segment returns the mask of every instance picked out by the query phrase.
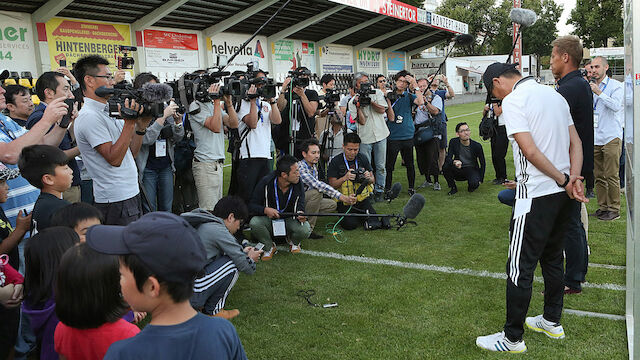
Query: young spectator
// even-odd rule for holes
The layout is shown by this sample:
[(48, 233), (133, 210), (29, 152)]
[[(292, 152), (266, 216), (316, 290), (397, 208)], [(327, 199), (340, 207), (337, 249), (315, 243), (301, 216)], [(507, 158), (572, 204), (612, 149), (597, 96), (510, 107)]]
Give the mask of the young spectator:
[(87, 244), (96, 251), (120, 256), (120, 282), (123, 299), (136, 311), (151, 312), (151, 322), (135, 337), (119, 341), (110, 346), (104, 359), (178, 359), (188, 357), (195, 359), (215, 358), (224, 359), (246, 359), (246, 355), (234, 327), (225, 319), (208, 317), (195, 311), (189, 302), (193, 292), (195, 276), (206, 266), (205, 250), (195, 229), (177, 215), (163, 212), (154, 212), (146, 215), (125, 227), (100, 225), (90, 228), (87, 234)]
[(97, 208), (89, 204), (80, 202), (81, 203), (75, 203), (62, 207), (51, 216), (50, 226), (64, 226), (73, 229), (79, 236), (80, 242), (84, 242), (86, 240), (85, 236), (87, 231), (91, 226), (96, 225), (103, 224), (104, 220), (103, 215)]
[[(147, 202), (143, 201), (143, 207), (147, 212), (154, 211), (171, 211), (172, 207), (175, 169), (174, 164), (175, 144), (184, 137), (184, 129), (182, 121), (182, 116), (176, 113), (178, 106), (172, 101), (170, 105), (166, 106), (162, 116), (153, 120), (148, 127), (142, 141), (141, 147), (135, 159), (140, 179), (144, 188)], [(159, 83), (159, 79), (150, 73), (141, 73), (134, 79), (134, 88), (140, 88), (147, 83)]]
[(119, 265), (117, 257), (96, 252), (84, 243), (80, 243), (66, 251), (61, 258), (55, 288), (55, 312), (59, 320), (54, 337), (56, 352), (67, 360), (99, 360), (103, 358), (110, 345), (117, 341), (135, 336), (141, 330), (136, 326), (121, 318), (128, 312), (128, 307), (120, 294), (120, 284)]
[(9, 85), (5, 87), (6, 93), (5, 95), (6, 99), (6, 104), (9, 115), (9, 117), (22, 127), (26, 127), (27, 123), (27, 120), (34, 110), (34, 106), (29, 89), (20, 85)]
[(470, 139), (470, 129), (467, 123), (463, 122), (456, 125), (456, 132), (458, 136), (450, 140), (446, 160), (443, 169), (443, 173), (450, 189), (449, 196), (458, 192), (455, 181), (468, 181), (468, 192), (474, 192), (484, 180), (484, 176), (486, 164), (482, 146), (477, 142)]
[(70, 203), (62, 198), (62, 193), (66, 190), (70, 188), (73, 178), (73, 172), (67, 164), (68, 159), (64, 152), (58, 148), (47, 145), (33, 145), (23, 149), (18, 164), (22, 175), (31, 184), (42, 191), (41, 192), (35, 204), (33, 212), (33, 224), (35, 230), (41, 231), (50, 226), (50, 220), (53, 213), (58, 209)]
[(50, 227), (31, 237), (25, 248), (25, 297), (22, 306), (22, 310), (29, 318), (31, 328), (35, 335), (40, 348), (40, 360), (59, 359), (54, 349), (54, 332), (59, 320), (55, 313), (55, 303), (53, 291), (59, 263), (65, 251), (79, 242), (79, 238), (73, 230), (63, 227)]
[(251, 275), (256, 271), (256, 264), (264, 250), (257, 251), (252, 247), (244, 247), (237, 242), (233, 234), (237, 232), (248, 217), (248, 210), (242, 199), (234, 196), (228, 196), (219, 200), (212, 212), (203, 209), (199, 209), (180, 215), (196, 229), (205, 249), (208, 263), (204, 269), (204, 275), (195, 280), (194, 294), (191, 298), (191, 303), (193, 307), (207, 315), (219, 316), (228, 319), (235, 317), (240, 313), (237, 309), (224, 310), (226, 299), (231, 289), (235, 285), (239, 271)]
[(289, 155), (283, 157), (278, 161), (275, 171), (261, 179), (254, 190), (249, 207), (250, 212), (256, 215), (251, 219), (250, 224), (252, 231), (252, 235), (268, 249), (262, 257), (263, 261), (270, 260), (277, 251), (275, 244), (272, 240), (272, 236), (287, 236), (291, 253), (300, 253), (300, 244), (303, 239), (307, 239), (311, 233), (311, 229), (306, 217), (302, 216), (280, 219), (280, 212), (296, 213), (305, 211), (305, 195), (296, 159)]
[[(14, 291), (9, 299), (2, 299), (0, 302), (0, 337), (0, 359), (6, 359), (10, 351), (14, 346), (16, 341), (20, 319), (20, 311), (19, 306), (22, 300), (22, 291), (23, 285), (14, 287)], [(18, 245), (29, 230), (31, 219), (31, 214), (24, 216), (22, 211), (18, 213), (16, 223), (15, 231), (12, 227), (2, 208), (0, 208), (0, 254), (9, 254), (8, 264), (15, 269), (19, 269), (20, 265), (20, 260), (18, 250)], [(9, 189), (7, 181), (19, 177), (19, 171), (16, 169), (10, 169), (0, 163), (0, 203), (6, 202), (8, 197)]]
[[(30, 129), (42, 119), (44, 112), (49, 104), (54, 100), (60, 98), (64, 100), (69, 99), (74, 99), (76, 95), (72, 92), (73, 86), (69, 83), (73, 82), (78, 86), (72, 74), (65, 68), (59, 68), (58, 71), (52, 71), (43, 73), (38, 79), (35, 90), (40, 102), (28, 119), (26, 128)], [(78, 148), (75, 144), (67, 127), (59, 130), (64, 131), (64, 135), (58, 147), (65, 152), (69, 159), (69, 166), (73, 171), (74, 177), (72, 186), (69, 190), (65, 191), (64, 198), (70, 202), (77, 202), (81, 200), (81, 188), (80, 190), (81, 178), (80, 169), (75, 157), (80, 154)], [(73, 81), (68, 81), (64, 76), (65, 73)], [(55, 128), (52, 126), (49, 130), (50, 132)], [(74, 110), (76, 116), (78, 111)]]

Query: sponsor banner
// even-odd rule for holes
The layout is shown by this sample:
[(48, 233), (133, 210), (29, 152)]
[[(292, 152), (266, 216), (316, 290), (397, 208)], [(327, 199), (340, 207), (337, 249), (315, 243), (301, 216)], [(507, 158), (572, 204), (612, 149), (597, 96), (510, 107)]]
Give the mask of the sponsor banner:
[[(225, 70), (232, 72), (238, 70), (247, 71), (247, 63), (257, 61), (260, 69), (267, 70), (268, 66), (268, 60), (269, 50), (267, 46), (267, 40), (265, 36), (256, 36), (240, 53)], [(223, 33), (215, 34), (211, 39), (212, 52), (215, 60), (217, 55), (227, 56), (227, 59), (231, 57), (250, 36), (249, 34)]]
[(65, 59), (68, 67), (77, 62), (78, 59), (87, 55), (100, 55), (108, 59), (112, 63), (111, 68), (114, 72), (116, 68), (116, 62), (115, 58), (119, 45), (131, 46), (130, 29), (129, 25), (125, 24), (118, 24), (57, 18), (53, 18), (46, 23), (46, 32), (52, 70), (59, 67), (59, 61)]
[(295, 69), (301, 66), (305, 66), (313, 72), (315, 72), (315, 44), (310, 42), (295, 40), (290, 40), (284, 39), (271, 44), (271, 51), (274, 62), (274, 72), (277, 74), (286, 74), (290, 71)]
[(358, 51), (357, 60), (357, 70), (367, 72), (367, 73), (378, 74), (383, 72), (383, 68), (382, 51), (377, 49), (371, 49), (365, 48), (365, 49)]
[(425, 78), (431, 74), (435, 73), (439, 67), (443, 59), (441, 56), (437, 58), (421, 59), (411, 59), (410, 62), (411, 64), (409, 72), (415, 75), (417, 79), (421, 78)]
[(321, 47), (320, 59), (322, 67), (322, 73), (353, 73), (353, 48), (349, 46), (331, 44)]
[(156, 30), (144, 30), (144, 44), (146, 67), (161, 68), (199, 68), (199, 64), (198, 43), (197, 34), (193, 34)]
[(397, 0), (331, 0), (329, 1), (365, 10), (392, 17), (417, 24), (417, 8), (413, 6), (404, 3)]
[(455, 20), (449, 18), (435, 13), (427, 13), (427, 24), (437, 28), (457, 33), (468, 33), (468, 24)]
[(5, 69), (18, 72), (29, 71), (35, 78), (37, 75), (37, 65), (35, 59), (34, 37), (32, 31), (31, 15), (26, 13), (0, 11), (0, 71)]
[(417, 22), (423, 24), (428, 24), (427, 19), (427, 14), (430, 13), (426, 11), (426, 10), (418, 8), (417, 11)]
[(389, 74), (394, 74), (400, 71), (405, 69), (405, 52), (399, 51), (392, 51), (387, 54), (387, 69)]

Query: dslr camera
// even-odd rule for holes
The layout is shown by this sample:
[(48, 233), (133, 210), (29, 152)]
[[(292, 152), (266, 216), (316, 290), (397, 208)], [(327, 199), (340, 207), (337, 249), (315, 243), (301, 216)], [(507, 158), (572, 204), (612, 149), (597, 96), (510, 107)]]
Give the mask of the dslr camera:
[(371, 83), (361, 83), (360, 85), (360, 89), (357, 90), (357, 94), (359, 95), (359, 100), (358, 100), (361, 106), (366, 106), (371, 104), (371, 99), (370, 95), (375, 94), (376, 92)]
[(352, 172), (356, 175), (356, 176), (354, 183), (368, 183), (369, 181), (367, 177), (365, 175), (366, 169), (362, 168), (356, 168), (358, 169), (354, 169), (348, 170)]

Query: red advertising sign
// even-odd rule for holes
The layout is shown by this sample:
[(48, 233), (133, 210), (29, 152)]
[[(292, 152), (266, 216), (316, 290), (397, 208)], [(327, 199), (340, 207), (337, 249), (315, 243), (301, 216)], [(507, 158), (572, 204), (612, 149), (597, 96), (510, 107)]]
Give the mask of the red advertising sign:
[(198, 43), (196, 34), (179, 33), (175, 32), (155, 30), (144, 30), (144, 46), (148, 48), (170, 49), (175, 50), (198, 50)]
[(116, 29), (113, 25), (105, 24), (63, 20), (52, 33), (53, 36), (58, 36), (97, 39), (101, 40), (122, 41), (124, 40), (123, 36)]
[(359, 0), (329, 0), (333, 2), (369, 11), (414, 23), (417, 23), (417, 8), (411, 5), (406, 4), (397, 0), (371, 0), (367, 1)]

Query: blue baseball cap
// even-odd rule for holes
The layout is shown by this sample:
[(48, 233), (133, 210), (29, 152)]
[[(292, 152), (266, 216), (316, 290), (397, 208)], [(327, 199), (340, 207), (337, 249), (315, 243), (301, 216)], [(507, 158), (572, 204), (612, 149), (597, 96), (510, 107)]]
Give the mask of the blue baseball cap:
[(101, 253), (116, 255), (137, 255), (153, 274), (162, 280), (170, 282), (184, 282), (193, 281), (198, 273), (202, 271), (206, 264), (205, 250), (195, 229), (185, 220), (179, 216), (166, 212), (151, 212), (126, 226), (98, 225), (91, 227), (86, 234), (86, 242), (93, 249)]

